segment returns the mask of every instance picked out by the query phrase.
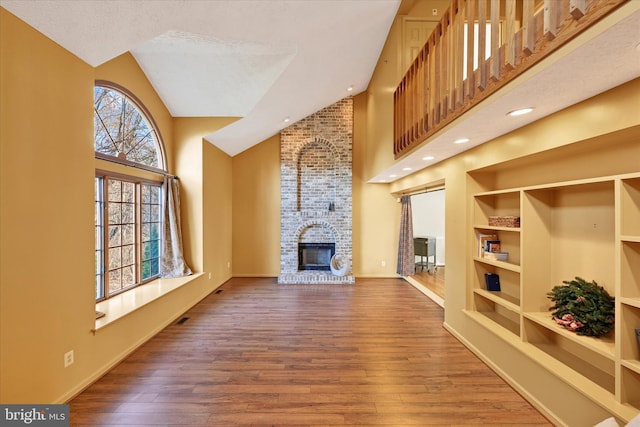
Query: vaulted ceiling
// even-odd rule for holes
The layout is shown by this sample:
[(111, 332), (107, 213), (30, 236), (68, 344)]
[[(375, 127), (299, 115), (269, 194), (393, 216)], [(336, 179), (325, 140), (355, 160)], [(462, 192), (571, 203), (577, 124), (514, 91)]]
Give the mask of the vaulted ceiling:
[(230, 155), (234, 155), (271, 136), (294, 121), (305, 117), (347, 96), (366, 90), (401, 0), (206, 0), (194, 1), (172, 0), (1, 0), (0, 5), (90, 65), (96, 67), (126, 52), (131, 52), (173, 117), (241, 117), (243, 118), (205, 138)]
[[(233, 156), (279, 132), (283, 128), (343, 98), (366, 90), (395, 16), (399, 9), (416, 4), (413, 0), (337, 0), (0, 0), (2, 6), (92, 66), (98, 66), (126, 52), (131, 52), (174, 117), (243, 117), (230, 125), (206, 137), (211, 143)], [(532, 71), (496, 96), (486, 100), (432, 138), (429, 142), (371, 178), (369, 182), (389, 182), (400, 178), (640, 76), (640, 0), (632, 0), (625, 5), (626, 14), (613, 13)], [(535, 106), (534, 113), (515, 119), (506, 117), (504, 113), (523, 106)], [(468, 144), (452, 144), (455, 139), (470, 137)]]

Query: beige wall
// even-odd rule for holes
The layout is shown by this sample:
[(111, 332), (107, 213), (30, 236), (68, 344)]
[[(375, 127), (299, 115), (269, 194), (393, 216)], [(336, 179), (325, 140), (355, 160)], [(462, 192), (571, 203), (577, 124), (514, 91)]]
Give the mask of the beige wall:
[[(205, 222), (212, 221), (219, 227), (231, 227), (231, 220), (219, 211), (215, 203), (210, 203), (215, 196), (222, 197), (216, 202), (220, 205), (231, 204), (230, 196), (225, 189), (231, 184), (230, 164), (231, 158), (207, 142), (203, 137), (237, 120), (237, 118), (173, 118), (175, 146), (174, 154), (175, 172), (179, 177), (181, 185), (181, 214), (185, 257), (192, 270), (210, 272), (206, 267), (218, 269), (218, 280), (227, 280), (230, 275), (215, 267), (215, 263), (205, 257), (205, 247), (211, 249), (209, 239), (215, 237), (210, 234), (205, 234)], [(218, 241), (219, 248), (222, 252), (223, 243)], [(215, 210), (215, 215), (209, 210)], [(206, 255), (211, 256), (210, 250)], [(217, 238), (222, 237), (218, 233)]]
[[(233, 209), (232, 202), (232, 158), (208, 142), (203, 140), (203, 175), (202, 179), (203, 187), (203, 226), (202, 230), (203, 248), (203, 271), (207, 272), (211, 284), (216, 286), (231, 278), (232, 274), (232, 234), (233, 222), (232, 213)], [(193, 229), (191, 235), (195, 234)]]
[[(80, 375), (87, 374), (85, 358), (90, 354), (90, 331), (94, 322), (93, 287), (93, 199), (93, 119), (92, 115), (93, 69), (0, 8), (0, 199), (0, 402), (32, 402), (53, 400), (72, 387)], [(77, 352), (75, 369), (63, 372), (63, 354), (74, 347), (85, 350)]]
[[(231, 258), (231, 158), (203, 140), (203, 136), (235, 120), (231, 118), (215, 119), (173, 119), (131, 56), (125, 54), (95, 69), (89, 66), (4, 10), (0, 8), (0, 236), (0, 403), (60, 403), (68, 400), (230, 277), (227, 263)], [(180, 176), (181, 188), (186, 197), (183, 204), (183, 236), (191, 268), (205, 274), (164, 297), (93, 333), (95, 305), (94, 284), (93, 179), (96, 166), (112, 167), (94, 159), (93, 142), (93, 87), (95, 79), (109, 80), (126, 88), (139, 98), (154, 117), (164, 141), (169, 169)], [(63, 354), (71, 350), (75, 352), (75, 364), (63, 368)], [(140, 174), (136, 169), (114, 167), (122, 172)]]
[(366, 93), (354, 97), (353, 169), (352, 179), (353, 186), (353, 269), (357, 284), (357, 277), (395, 277), (399, 226), (400, 205), (390, 193), (388, 184), (368, 184), (367, 169), (368, 151), (373, 139), (377, 137), (377, 133), (371, 133), (369, 124), (374, 118), (370, 116), (368, 108), (370, 98)]
[(280, 138), (279, 134), (233, 157), (233, 275), (253, 277), (277, 277), (280, 271)]

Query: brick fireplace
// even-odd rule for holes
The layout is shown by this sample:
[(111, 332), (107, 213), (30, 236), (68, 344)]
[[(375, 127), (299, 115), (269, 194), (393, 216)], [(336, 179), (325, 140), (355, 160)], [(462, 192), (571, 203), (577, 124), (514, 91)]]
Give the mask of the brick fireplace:
[[(284, 129), (281, 133), (281, 264), (278, 283), (285, 284), (346, 284), (355, 283), (351, 268), (352, 262), (352, 142), (353, 106), (351, 98), (346, 98), (313, 114)], [(309, 268), (301, 264), (301, 249), (309, 247), (325, 248), (330, 247), (349, 265), (346, 275), (338, 276), (325, 269)], [(325, 264), (327, 253), (322, 251), (313, 253), (309, 252), (309, 256), (321, 256), (311, 261), (320, 261)]]

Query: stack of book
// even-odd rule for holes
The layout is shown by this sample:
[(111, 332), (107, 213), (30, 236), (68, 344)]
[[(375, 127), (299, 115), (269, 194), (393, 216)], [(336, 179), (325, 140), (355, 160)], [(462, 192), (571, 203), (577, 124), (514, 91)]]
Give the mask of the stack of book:
[(501, 252), (501, 242), (496, 234), (478, 234), (478, 256), (482, 258), (504, 261), (508, 261), (508, 252)]

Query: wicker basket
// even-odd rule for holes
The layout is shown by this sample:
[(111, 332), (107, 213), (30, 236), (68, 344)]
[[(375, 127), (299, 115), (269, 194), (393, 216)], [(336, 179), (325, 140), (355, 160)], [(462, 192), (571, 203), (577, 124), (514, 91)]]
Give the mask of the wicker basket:
[(512, 227), (516, 227), (514, 228), (520, 227), (520, 217), (514, 216), (488, 216), (488, 222), (489, 226)]

